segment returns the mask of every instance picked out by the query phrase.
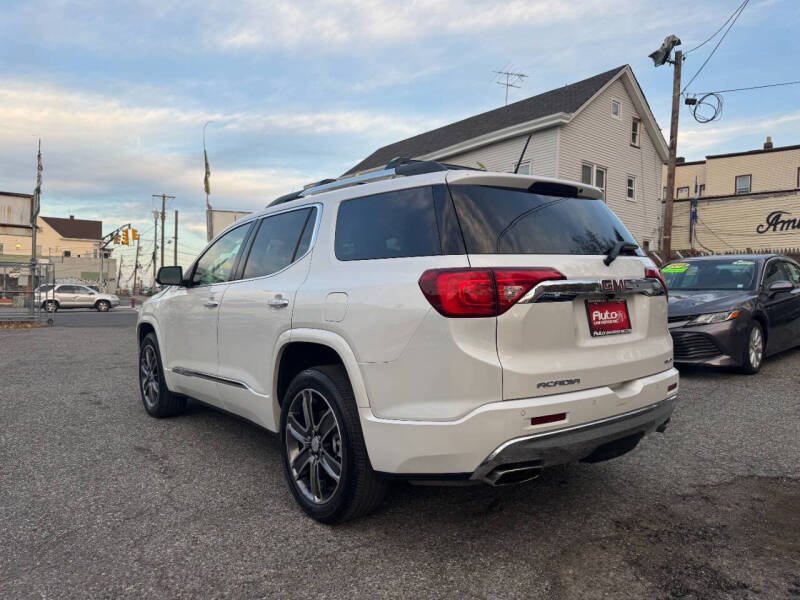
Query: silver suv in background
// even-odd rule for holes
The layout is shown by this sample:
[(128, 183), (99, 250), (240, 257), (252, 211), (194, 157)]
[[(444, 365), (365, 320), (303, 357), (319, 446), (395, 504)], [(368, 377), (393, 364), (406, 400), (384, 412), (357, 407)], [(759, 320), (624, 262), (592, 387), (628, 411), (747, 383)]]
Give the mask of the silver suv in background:
[(72, 284), (50, 284), (41, 286), (35, 290), (35, 300), (45, 311), (54, 312), (60, 309), (77, 308), (93, 308), (104, 313), (120, 304), (120, 299), (116, 295), (98, 292), (87, 286)]

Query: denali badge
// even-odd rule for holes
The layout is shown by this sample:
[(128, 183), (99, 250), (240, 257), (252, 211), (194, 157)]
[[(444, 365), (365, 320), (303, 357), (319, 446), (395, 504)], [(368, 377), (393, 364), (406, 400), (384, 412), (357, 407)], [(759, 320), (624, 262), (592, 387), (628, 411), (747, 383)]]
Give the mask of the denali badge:
[(628, 279), (624, 279), (618, 280), (606, 279), (601, 281), (601, 286), (603, 291), (611, 293), (620, 292), (629, 290), (633, 289), (632, 280)]
[(549, 388), (559, 386), (575, 385), (580, 383), (580, 378), (573, 378), (575, 379), (555, 380), (543, 382), (538, 383), (537, 388)]

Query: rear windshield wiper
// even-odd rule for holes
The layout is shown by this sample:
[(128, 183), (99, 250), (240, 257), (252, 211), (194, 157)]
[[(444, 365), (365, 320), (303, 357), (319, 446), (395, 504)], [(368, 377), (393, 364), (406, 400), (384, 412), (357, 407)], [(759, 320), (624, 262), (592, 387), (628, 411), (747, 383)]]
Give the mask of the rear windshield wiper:
[(622, 252), (633, 252), (638, 249), (638, 245), (634, 243), (622, 241), (617, 241), (614, 245), (608, 252), (604, 261), (604, 265), (609, 266)]

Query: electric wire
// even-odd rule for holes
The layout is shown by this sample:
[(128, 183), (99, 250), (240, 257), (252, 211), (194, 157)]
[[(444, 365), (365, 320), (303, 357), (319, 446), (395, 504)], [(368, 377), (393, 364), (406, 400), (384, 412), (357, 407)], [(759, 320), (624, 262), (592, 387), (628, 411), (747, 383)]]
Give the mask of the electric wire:
[(700, 48), (716, 37), (723, 28), (727, 25), (737, 12), (742, 9), (743, 5), (747, 3), (747, 0), (745, 0), (737, 8), (727, 19), (711, 36), (701, 43), (693, 48), (685, 52), (684, 55), (687, 55), (692, 52)]
[(715, 94), (730, 93), (734, 92), (768, 88), (784, 86), (796, 85), (800, 84), (800, 80), (796, 80), (798, 81), (793, 81), (747, 87), (713, 91), (709, 92), (699, 92), (696, 94)]
[(732, 21), (708, 56), (686, 85), (681, 92), (682, 96), (686, 90), (702, 71), (726, 37), (748, 4), (750, 0), (745, 0), (743, 2), (734, 14)]

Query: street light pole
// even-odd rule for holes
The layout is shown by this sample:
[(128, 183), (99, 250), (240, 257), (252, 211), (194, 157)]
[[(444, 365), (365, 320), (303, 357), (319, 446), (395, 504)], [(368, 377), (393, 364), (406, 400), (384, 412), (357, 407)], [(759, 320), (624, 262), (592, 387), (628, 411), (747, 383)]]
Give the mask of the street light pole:
[(672, 240), (673, 208), (675, 185), (675, 178), (680, 97), (681, 76), (683, 53), (679, 50), (675, 52), (673, 79), (673, 86), (669, 149), (669, 157), (666, 186), (667, 190), (665, 201), (664, 225), (662, 239), (662, 246), (665, 262), (670, 259), (672, 251)]

